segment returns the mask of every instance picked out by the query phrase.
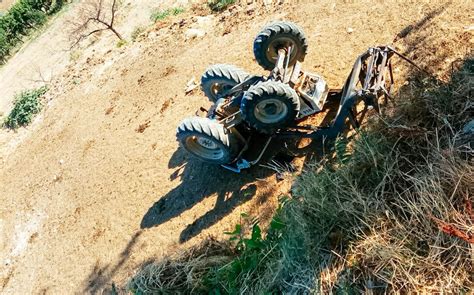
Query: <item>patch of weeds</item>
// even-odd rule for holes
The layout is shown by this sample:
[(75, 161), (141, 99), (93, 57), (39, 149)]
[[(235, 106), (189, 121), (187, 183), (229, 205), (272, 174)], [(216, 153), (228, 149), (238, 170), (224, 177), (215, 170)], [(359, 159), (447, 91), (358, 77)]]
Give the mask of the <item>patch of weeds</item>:
[(119, 40), (116, 44), (116, 47), (119, 48), (120, 48), (127, 44), (127, 41), (123, 39)]
[(162, 20), (163, 20), (169, 16), (175, 16), (184, 12), (186, 10), (185, 9), (180, 7), (176, 7), (174, 8), (163, 10), (155, 10), (150, 17), (152, 21), (156, 22)]
[(209, 8), (213, 11), (216, 12), (217, 12), (221, 11), (225, 9), (230, 5), (235, 3), (235, 0), (209, 0), (208, 3)]
[(136, 26), (132, 32), (131, 35), (131, 39), (134, 43), (138, 37), (138, 36), (144, 32), (146, 28), (142, 26)]
[[(259, 275), (266, 269), (272, 267), (271, 263), (281, 254), (280, 249), (280, 242), (284, 234), (286, 226), (281, 216), (282, 207), (287, 203), (287, 198), (284, 198), (270, 224), (266, 234), (263, 233), (257, 219), (250, 223), (252, 224), (250, 235), (248, 236), (244, 234), (242, 224), (237, 224), (233, 232), (226, 232), (230, 237), (230, 242), (234, 244), (234, 250), (237, 255), (232, 261), (222, 267), (211, 269), (202, 282), (205, 287), (208, 294), (238, 294), (245, 290), (253, 289), (255, 284), (259, 279)], [(248, 219), (247, 215), (243, 214), (242, 216)]]
[(32, 120), (35, 114), (36, 114), (41, 110), (42, 106), (40, 99), (47, 91), (47, 86), (42, 87), (37, 89), (24, 91), (19, 94), (15, 97), (13, 109), (3, 123), (4, 127), (12, 129), (16, 129), (19, 127), (28, 125)]

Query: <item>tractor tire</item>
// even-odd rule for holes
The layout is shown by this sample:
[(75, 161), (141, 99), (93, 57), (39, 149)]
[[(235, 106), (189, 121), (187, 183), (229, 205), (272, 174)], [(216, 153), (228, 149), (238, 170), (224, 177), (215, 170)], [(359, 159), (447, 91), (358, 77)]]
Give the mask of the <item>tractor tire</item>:
[(281, 128), (286, 127), (294, 121), (298, 114), (300, 109), (300, 102), (297, 93), (287, 84), (274, 81), (266, 81), (250, 87), (243, 97), (240, 108), (243, 118), (250, 126), (263, 133), (270, 134)]
[(278, 50), (289, 46), (293, 47), (290, 54), (289, 66), (293, 66), (298, 61), (303, 62), (306, 55), (308, 46), (306, 38), (301, 28), (292, 22), (282, 21), (275, 22), (268, 25), (258, 34), (254, 41), (253, 49), (255, 58), (259, 65), (263, 67), (266, 70), (272, 70), (275, 66), (278, 56)]
[(232, 65), (222, 64), (216, 64), (208, 68), (201, 78), (201, 87), (206, 96), (213, 102), (216, 102), (220, 96), (226, 91), (230, 89), (236, 85), (241, 83), (245, 81), (250, 75), (243, 70)]
[(242, 145), (236, 135), (231, 133), (216, 121), (208, 118), (196, 117), (191, 117), (182, 121), (177, 130), (176, 136), (182, 147), (195, 157), (203, 161), (215, 164), (227, 164), (232, 162), (238, 154)]

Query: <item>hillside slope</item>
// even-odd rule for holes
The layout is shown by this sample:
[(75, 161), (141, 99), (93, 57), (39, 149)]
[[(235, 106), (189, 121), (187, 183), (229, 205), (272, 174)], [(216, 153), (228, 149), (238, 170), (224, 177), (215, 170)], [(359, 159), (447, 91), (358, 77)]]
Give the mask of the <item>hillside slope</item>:
[[(470, 24), (469, 5), (464, 2), (441, 2), (435, 7), (428, 1), (394, 1), (390, 3), (322, 1), (317, 4), (312, 3), (263, 6), (254, 4), (233, 6), (231, 10), (215, 15), (203, 7), (188, 8), (186, 13), (166, 19), (159, 23), (136, 42), (118, 50), (112, 44), (109, 50), (84, 56), (53, 82), (49, 105), (31, 129), (31, 133), (4, 159), (0, 171), (1, 234), (0, 259), (5, 266), (0, 274), (0, 286), (5, 294), (48, 293), (96, 293), (109, 286), (112, 281), (123, 283), (138, 265), (152, 258), (159, 258), (180, 248), (195, 244), (208, 234), (220, 237), (238, 221), (241, 211), (268, 218), (274, 209), (278, 196), (289, 191), (288, 183), (277, 183), (270, 170), (257, 167), (240, 175), (195, 161), (179, 148), (175, 140), (175, 128), (184, 117), (191, 116), (201, 105), (209, 106), (200, 90), (185, 96), (184, 87), (192, 77), (198, 79), (208, 65), (215, 63), (232, 63), (250, 72), (263, 73), (252, 57), (252, 40), (261, 28), (271, 20), (284, 19), (296, 22), (304, 29), (309, 41), (309, 53), (304, 64), (306, 69), (322, 74), (332, 86), (341, 86), (357, 55), (371, 45), (391, 43), (397, 34), (403, 37), (396, 44), (441, 78), (446, 77), (452, 61), (463, 56), (473, 43), (472, 35), (463, 28)], [(206, 16), (206, 35), (199, 39), (186, 39), (184, 32), (204, 21), (199, 16)], [(447, 46), (441, 49), (432, 42), (444, 37)], [(403, 81), (405, 68), (401, 67), (396, 73), (399, 81)], [(409, 34), (399, 34), (411, 26)]]

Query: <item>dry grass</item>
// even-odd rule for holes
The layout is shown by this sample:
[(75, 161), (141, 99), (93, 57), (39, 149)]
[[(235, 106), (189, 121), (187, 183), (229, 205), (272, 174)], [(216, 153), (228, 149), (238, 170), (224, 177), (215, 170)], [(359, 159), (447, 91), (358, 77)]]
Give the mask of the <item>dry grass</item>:
[[(305, 236), (302, 248), (317, 278), (306, 282), (306, 287), (322, 292), (355, 290), (362, 291), (368, 290), (386, 292), (446, 292), (451, 293), (468, 292), (474, 285), (474, 251), (472, 239), (474, 235), (474, 215), (472, 210), (474, 181), (473, 150), (474, 135), (461, 135), (462, 126), (471, 118), (473, 60), (469, 56), (460, 70), (454, 74), (448, 84), (426, 81), (401, 91), (398, 99), (407, 102), (403, 107), (392, 111), (390, 116), (382, 121), (374, 128), (359, 136), (355, 143), (353, 155), (347, 164), (335, 166), (328, 164), (311, 166), (297, 181), (295, 192), (302, 199), (289, 214), (292, 218), (295, 238)], [(291, 290), (300, 288), (295, 284)]]
[[(459, 69), (448, 84), (426, 81), (401, 91), (398, 99), (409, 103), (394, 109), (388, 117), (371, 123), (372, 128), (359, 134), (353, 144), (352, 154), (343, 161), (326, 160), (309, 165), (296, 181), (293, 191), (293, 200), (287, 204), (281, 212), (281, 219), (286, 225), (283, 235), (270, 249), (266, 248), (254, 271), (239, 275), (235, 289), (238, 293), (257, 294), (272, 292), (289, 294), (342, 292), (411, 293), (421, 292), (434, 293), (440, 292), (455, 293), (469, 292), (474, 286), (474, 247), (468, 240), (474, 236), (474, 214), (472, 210), (474, 179), (472, 136), (460, 135), (459, 131), (472, 114), (465, 104), (472, 100), (468, 79), (473, 76), (472, 59), (467, 59), (463, 67)], [(234, 258), (228, 248), (216, 256), (212, 249), (217, 245), (212, 242), (189, 252), (180, 258), (149, 265), (133, 280), (132, 289), (146, 293), (161, 292), (207, 292), (213, 288), (212, 282), (217, 269), (224, 269)], [(209, 247), (209, 253), (202, 252)]]
[(128, 288), (135, 294), (189, 294), (202, 292), (203, 286), (203, 278), (214, 268), (228, 263), (234, 256), (229, 244), (216, 241), (212, 239), (208, 239), (202, 244), (187, 251), (160, 261), (159, 263), (151, 263), (144, 265), (137, 275), (130, 281)]
[[(238, 293), (252, 294), (281, 293), (287, 294), (372, 293), (381, 294), (440, 293), (455, 294), (472, 292), (474, 285), (474, 229), (473, 197), (474, 181), (474, 135), (460, 132), (464, 125), (472, 119), (474, 60), (468, 53), (463, 59), (453, 62), (451, 74), (442, 76), (444, 82), (420, 76), (416, 73), (408, 73), (409, 81), (398, 90), (395, 106), (388, 110), (383, 118), (377, 118), (368, 124), (369, 128), (357, 135), (351, 146), (351, 155), (339, 150), (336, 154), (344, 155), (344, 161), (324, 159), (320, 162), (309, 164), (295, 182), (291, 199), (281, 212), (281, 218), (286, 227), (280, 240), (258, 262), (258, 271), (240, 276), (237, 287)], [(167, 260), (158, 267), (143, 275), (143, 279), (163, 276), (164, 271), (171, 273), (179, 286), (186, 286), (180, 292), (192, 290), (209, 291), (208, 286), (202, 289), (202, 283), (215, 273), (209, 270), (224, 267), (212, 263), (201, 267), (202, 272), (182, 271), (196, 264), (206, 263), (204, 256), (194, 255), (194, 257), (178, 258), (185, 263), (179, 267)], [(445, 46), (442, 58), (453, 55), (454, 46)], [(428, 60), (419, 62), (425, 67), (438, 61)], [(186, 272), (194, 274), (191, 281), (183, 279)], [(272, 169), (281, 172), (286, 168), (271, 164)], [(176, 292), (175, 285), (169, 283), (167, 291)]]

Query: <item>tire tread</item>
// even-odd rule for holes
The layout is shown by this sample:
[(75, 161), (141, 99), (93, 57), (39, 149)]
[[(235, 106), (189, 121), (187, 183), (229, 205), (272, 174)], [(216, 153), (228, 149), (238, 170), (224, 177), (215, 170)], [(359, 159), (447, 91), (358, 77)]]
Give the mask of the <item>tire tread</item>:
[(209, 67), (204, 73), (201, 78), (201, 88), (207, 97), (211, 100), (215, 99), (210, 91), (210, 82), (212, 85), (212, 81), (222, 81), (229, 82), (236, 85), (241, 83), (245, 81), (250, 75), (242, 69), (232, 65), (228, 64), (216, 64)]
[[(259, 97), (272, 95), (283, 96), (289, 99), (293, 108), (297, 115), (300, 110), (300, 105), (299, 98), (295, 90), (294, 90), (287, 84), (281, 82), (273, 81), (265, 81), (253, 86), (246, 92), (242, 101), (241, 110), (244, 110), (247, 108), (247, 104), (251, 103), (255, 100), (258, 100)], [(242, 117), (249, 125), (258, 130), (264, 133), (273, 133), (275, 130), (275, 128), (266, 129), (262, 129), (258, 122), (253, 121), (248, 115), (248, 112), (242, 111)]]
[(301, 56), (297, 60), (301, 62), (304, 61), (304, 58), (307, 52), (308, 45), (307, 40), (301, 28), (292, 22), (284, 21), (277, 22), (271, 23), (267, 26), (259, 33), (255, 39), (253, 49), (255, 58), (258, 64), (266, 70), (272, 70), (274, 66), (268, 62), (265, 56), (265, 51), (262, 47), (266, 40), (274, 37), (279, 34), (285, 33), (286, 34), (290, 34), (298, 38), (302, 45), (302, 51)]

